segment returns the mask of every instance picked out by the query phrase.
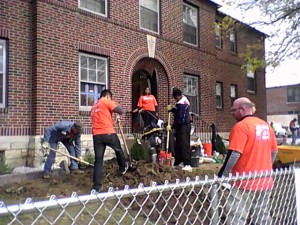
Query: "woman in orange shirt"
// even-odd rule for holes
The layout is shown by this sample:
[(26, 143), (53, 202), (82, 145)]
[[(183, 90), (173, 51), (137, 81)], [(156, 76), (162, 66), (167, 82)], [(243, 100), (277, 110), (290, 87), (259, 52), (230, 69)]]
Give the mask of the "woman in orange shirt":
[(137, 108), (134, 110), (133, 111), (134, 113), (139, 112), (141, 113), (144, 123), (144, 129), (145, 129), (151, 125), (153, 126), (157, 121), (157, 109), (158, 105), (156, 99), (151, 93), (149, 88), (148, 86), (145, 90), (145, 94), (140, 97), (138, 103)]

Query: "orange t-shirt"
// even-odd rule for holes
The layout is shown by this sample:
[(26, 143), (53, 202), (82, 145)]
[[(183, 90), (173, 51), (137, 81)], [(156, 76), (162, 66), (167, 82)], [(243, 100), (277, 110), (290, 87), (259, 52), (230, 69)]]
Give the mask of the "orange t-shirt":
[(114, 122), (112, 117), (112, 113), (113, 109), (117, 107), (118, 104), (113, 101), (110, 100), (105, 98), (101, 98), (94, 104), (91, 110), (91, 116), (93, 125), (92, 129), (92, 133), (93, 135), (102, 134), (107, 134), (116, 133), (113, 127), (114, 126)]
[(156, 100), (154, 96), (152, 95), (144, 95), (140, 97), (138, 103), (138, 107), (139, 107), (143, 110), (151, 111), (155, 111), (155, 106), (157, 106), (158, 105)]
[[(277, 149), (277, 144), (274, 132), (268, 123), (256, 117), (252, 116), (248, 116), (234, 126), (230, 134), (229, 141), (229, 149), (237, 151), (242, 154), (232, 170), (233, 175), (237, 173), (241, 174), (244, 172), (247, 174), (251, 173), (253, 174), (256, 170), (259, 174), (262, 171), (266, 172), (272, 170), (272, 163), (271, 152)], [(273, 181), (271, 177), (266, 177), (268, 178), (254, 179), (249, 181), (237, 182), (235, 185), (247, 190), (264, 190), (271, 189), (273, 185)]]

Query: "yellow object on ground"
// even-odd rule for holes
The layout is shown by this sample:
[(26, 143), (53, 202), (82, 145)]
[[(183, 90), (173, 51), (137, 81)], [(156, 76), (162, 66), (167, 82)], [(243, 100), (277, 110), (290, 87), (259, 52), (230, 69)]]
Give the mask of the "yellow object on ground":
[(277, 160), (279, 160), (284, 164), (289, 163), (300, 162), (300, 146), (293, 146), (283, 145), (279, 145), (278, 148)]

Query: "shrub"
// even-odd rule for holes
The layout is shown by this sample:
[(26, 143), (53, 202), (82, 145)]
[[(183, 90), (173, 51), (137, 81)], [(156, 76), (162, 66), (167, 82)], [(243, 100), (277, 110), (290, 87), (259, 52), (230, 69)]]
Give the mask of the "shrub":
[(9, 174), (11, 174), (13, 172), (14, 168), (14, 166), (6, 164), (4, 161), (0, 161), (0, 175)]

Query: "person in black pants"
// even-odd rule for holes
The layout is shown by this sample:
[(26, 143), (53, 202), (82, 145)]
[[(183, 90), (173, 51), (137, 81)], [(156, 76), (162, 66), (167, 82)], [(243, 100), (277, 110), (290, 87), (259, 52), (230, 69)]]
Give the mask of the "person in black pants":
[[(191, 126), (190, 121), (189, 108), (190, 104), (188, 99), (182, 93), (180, 89), (174, 88), (172, 93), (173, 97), (176, 101), (174, 108), (171, 104), (166, 108), (174, 114), (174, 119), (172, 127), (175, 129), (175, 159), (174, 166), (178, 166), (179, 164), (183, 163), (185, 167), (183, 168), (189, 169), (191, 165), (191, 157), (190, 140), (190, 136)], [(169, 124), (167, 127), (167, 131), (171, 131), (171, 127)]]
[(93, 189), (97, 192), (101, 191), (102, 187), (102, 180), (103, 174), (102, 174), (104, 155), (105, 150), (107, 146), (111, 147), (115, 152), (117, 160), (119, 167), (119, 171), (121, 174), (125, 174), (129, 166), (124, 153), (121, 146), (120, 141), (114, 128), (114, 121), (111, 114), (115, 113), (121, 115), (125, 112), (124, 111), (121, 106), (112, 100), (112, 94), (110, 90), (106, 89), (101, 92), (100, 99), (93, 105), (91, 112), (91, 117), (93, 126), (92, 129), (93, 139), (95, 158), (93, 176)]

